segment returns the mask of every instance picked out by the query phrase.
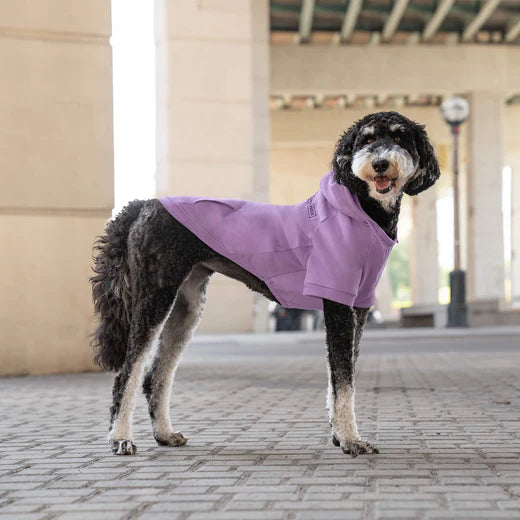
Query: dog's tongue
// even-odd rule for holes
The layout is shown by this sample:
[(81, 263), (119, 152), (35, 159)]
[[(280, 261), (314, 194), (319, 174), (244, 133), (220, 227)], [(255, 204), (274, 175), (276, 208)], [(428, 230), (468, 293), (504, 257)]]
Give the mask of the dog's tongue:
[(391, 182), (391, 180), (386, 176), (378, 176), (380, 177), (376, 177), (375, 182), (377, 188), (381, 190), (383, 190), (389, 187)]

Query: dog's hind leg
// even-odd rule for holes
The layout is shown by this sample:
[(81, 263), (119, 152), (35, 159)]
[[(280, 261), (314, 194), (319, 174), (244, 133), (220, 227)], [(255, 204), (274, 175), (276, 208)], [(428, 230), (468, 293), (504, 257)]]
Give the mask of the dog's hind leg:
[(142, 300), (133, 308), (132, 315), (133, 315), (130, 338), (130, 347), (126, 355), (125, 361), (121, 370), (115, 379), (113, 389), (113, 404), (111, 408), (111, 419), (108, 439), (114, 453), (120, 455), (131, 455), (136, 453), (136, 447), (132, 439), (132, 421), (135, 404), (136, 392), (142, 381), (144, 369), (156, 345), (173, 303), (175, 295), (175, 290), (171, 289), (168, 295), (162, 293), (160, 298), (146, 298)]
[(324, 308), (328, 356), (329, 384), (327, 398), (327, 405), (329, 412), (329, 418), (333, 431), (333, 440), (334, 444), (341, 447), (345, 453), (349, 453), (354, 457), (361, 453), (378, 453), (378, 450), (369, 443), (360, 438), (357, 428), (354, 404), (355, 394), (354, 380), (355, 374), (355, 368), (363, 326), (368, 313), (367, 309), (355, 308), (324, 299)]
[(194, 267), (189, 276), (179, 288), (173, 309), (163, 329), (161, 340), (152, 366), (145, 378), (143, 389), (147, 399), (149, 412), (152, 424), (154, 437), (159, 445), (166, 446), (178, 446), (186, 444), (187, 440), (181, 433), (174, 432), (169, 418), (169, 407), (171, 391), (175, 372), (183, 352), (200, 320), (205, 302), (205, 296), (207, 284), (213, 271), (199, 265)]

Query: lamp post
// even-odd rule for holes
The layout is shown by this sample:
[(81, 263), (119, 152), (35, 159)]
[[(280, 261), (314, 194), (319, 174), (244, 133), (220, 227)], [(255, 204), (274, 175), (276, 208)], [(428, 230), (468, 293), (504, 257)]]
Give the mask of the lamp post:
[(445, 100), (441, 106), (441, 112), (444, 119), (450, 126), (453, 142), (453, 171), (454, 223), (454, 269), (449, 273), (450, 287), (450, 302), (448, 306), (448, 327), (464, 327), (468, 326), (466, 295), (465, 271), (461, 269), (460, 248), (460, 226), (459, 203), (459, 152), (458, 148), (459, 144), (458, 139), (460, 131), (460, 125), (467, 120), (470, 111), (468, 102), (462, 97), (455, 96)]

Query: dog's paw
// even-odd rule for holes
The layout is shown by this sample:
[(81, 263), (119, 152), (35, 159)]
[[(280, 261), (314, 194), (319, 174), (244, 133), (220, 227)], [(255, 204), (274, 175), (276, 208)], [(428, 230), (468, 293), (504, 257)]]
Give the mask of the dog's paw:
[(339, 440), (334, 434), (332, 437), (332, 441), (335, 446), (341, 447), (342, 451), (346, 454), (350, 454), (352, 458), (356, 457), (360, 454), (378, 454), (379, 450), (375, 447), (371, 445), (368, 441), (364, 441), (360, 439), (356, 439), (348, 440), (342, 443)]
[(133, 455), (137, 453), (137, 448), (135, 444), (130, 440), (120, 440), (112, 442), (112, 452), (117, 455)]
[(173, 432), (164, 437), (160, 437), (156, 436), (155, 439), (159, 446), (164, 446), (175, 447), (182, 446), (186, 444), (189, 438), (184, 437), (181, 432)]

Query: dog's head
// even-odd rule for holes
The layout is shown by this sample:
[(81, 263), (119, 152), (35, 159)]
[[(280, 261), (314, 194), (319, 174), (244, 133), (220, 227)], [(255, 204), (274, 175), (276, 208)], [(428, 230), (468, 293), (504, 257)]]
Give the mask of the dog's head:
[(385, 209), (390, 210), (403, 192), (409, 195), (416, 195), (433, 185), (440, 175), (440, 169), (432, 146), (425, 131), (424, 127), (395, 112), (380, 112), (365, 116), (344, 133), (337, 144), (333, 161), (333, 166), (336, 182), (343, 184), (355, 192), (368, 191), (369, 196), (379, 201)]

